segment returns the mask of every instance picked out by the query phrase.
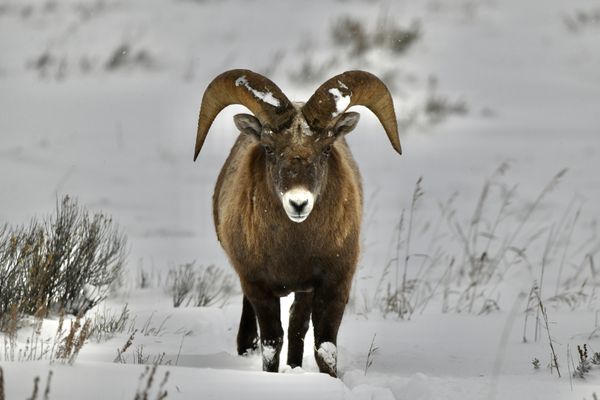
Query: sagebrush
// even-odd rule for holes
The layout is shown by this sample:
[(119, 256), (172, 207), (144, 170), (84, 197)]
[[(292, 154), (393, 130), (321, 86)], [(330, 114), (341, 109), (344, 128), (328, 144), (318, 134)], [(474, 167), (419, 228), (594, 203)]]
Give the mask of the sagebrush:
[(214, 305), (224, 305), (234, 291), (234, 281), (232, 275), (227, 273), (213, 265), (205, 266), (197, 266), (194, 262), (179, 265), (169, 270), (166, 282), (166, 291), (172, 298), (174, 308), (182, 305), (189, 306), (202, 307)]
[(111, 286), (119, 282), (126, 255), (126, 236), (120, 231), (111, 218), (101, 213), (91, 214), (73, 199), (67, 196), (57, 203), (56, 212), (52, 215), (43, 219), (35, 218), (26, 226), (15, 227), (6, 225), (0, 229), (0, 322), (0, 330), (4, 330), (9, 322), (10, 311), (16, 309), (17, 315), (33, 315), (41, 309), (56, 312), (61, 310), (74, 315), (79, 315), (84, 313), (106, 297)]

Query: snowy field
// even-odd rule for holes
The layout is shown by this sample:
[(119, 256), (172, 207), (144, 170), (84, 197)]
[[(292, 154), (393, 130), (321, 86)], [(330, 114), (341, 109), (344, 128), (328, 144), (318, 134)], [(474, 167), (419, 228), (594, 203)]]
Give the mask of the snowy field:
[[(593, 1), (527, 0), (334, 1), (152, 0), (0, 0), (0, 224), (19, 225), (52, 212), (63, 195), (73, 196), (90, 210), (109, 213), (128, 236), (127, 281), (85, 317), (93, 320), (103, 313), (119, 315), (127, 303), (126, 328), (110, 337), (89, 339), (72, 366), (46, 359), (19, 362), (7, 360), (7, 341), (0, 338), (0, 358), (7, 400), (31, 398), (34, 378), (39, 375), (41, 393), (52, 370), (49, 399), (134, 399), (145, 364), (159, 364), (150, 398), (166, 390), (168, 399), (371, 399), (375, 400), (592, 399), (600, 395), (600, 365), (593, 364), (584, 377), (572, 376), (579, 363), (578, 345), (600, 353), (600, 235), (600, 5)], [(281, 374), (262, 373), (260, 356), (237, 357), (235, 343), (242, 298), (237, 283), (231, 295), (211, 307), (174, 307), (166, 288), (169, 269), (190, 262), (233, 273), (214, 233), (210, 200), (217, 175), (237, 134), (231, 117), (245, 108), (230, 106), (218, 116), (196, 164), (192, 160), (199, 104), (204, 88), (220, 71), (243, 67), (269, 76), (293, 100), (306, 100), (321, 82), (348, 69), (365, 69), (383, 78), (392, 91), (401, 125), (402, 157), (394, 153), (377, 119), (361, 107), (361, 123), (347, 138), (363, 175), (365, 199), (361, 257), (352, 295), (338, 335), (339, 380), (319, 373), (312, 355), (312, 332), (306, 336), (304, 367), (299, 371), (280, 365)], [(59, 318), (51, 314), (37, 337), (52, 340)], [(16, 352), (25, 350), (35, 328), (24, 326), (18, 333)], [(405, 269), (404, 302), (391, 295)], [(415, 34), (414, 42), (396, 39), (399, 27)], [(136, 328), (133, 343), (123, 355), (116, 356)], [(552, 361), (549, 337), (557, 356), (560, 378)], [(284, 323), (291, 298), (282, 299)], [(545, 306), (548, 324), (540, 313), (540, 299)]]

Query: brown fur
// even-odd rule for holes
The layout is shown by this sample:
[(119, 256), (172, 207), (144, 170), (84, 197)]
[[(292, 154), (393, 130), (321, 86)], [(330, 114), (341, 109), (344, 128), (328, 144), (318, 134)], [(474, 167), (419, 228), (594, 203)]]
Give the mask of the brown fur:
[[(269, 188), (264, 151), (255, 139), (246, 134), (240, 134), (218, 178), (213, 198), (214, 218), (217, 235), (240, 279), (244, 294), (254, 309), (245, 304), (238, 339), (238, 350), (241, 354), (256, 341), (256, 328), (251, 328), (258, 302), (268, 299), (270, 313), (279, 320), (278, 305), (272, 299), (297, 292), (290, 322), (290, 337), (288, 363), (301, 365), (303, 340), (312, 308), (316, 345), (326, 341), (336, 343), (337, 332), (349, 293), (359, 254), (359, 238), (362, 213), (362, 191), (360, 174), (343, 137), (334, 143), (328, 162), (328, 172), (325, 184), (310, 216), (301, 224), (290, 221), (276, 195)], [(261, 340), (275, 343), (280, 349), (282, 332), (277, 322), (261, 328)], [(321, 370), (335, 376), (336, 372), (320, 360), (314, 349)], [(302, 296), (299, 292), (314, 292), (314, 296)], [(277, 365), (264, 368), (276, 371)], [(261, 325), (261, 313), (257, 311)], [(267, 337), (270, 329), (272, 338)]]
[(304, 223), (298, 224), (289, 220), (282, 207), (280, 201), (269, 189), (266, 179), (264, 153), (256, 141), (242, 133), (235, 144), (218, 178), (213, 198), (214, 220), (218, 237), (242, 281), (259, 283), (265, 290), (282, 297), (292, 292), (311, 289), (326, 276), (344, 285), (343, 292), (348, 292), (358, 257), (359, 232), (362, 213), (362, 189), (357, 167), (344, 140), (336, 141), (329, 162), (328, 180), (311, 214)]
[[(213, 197), (214, 219), (217, 235), (239, 277), (244, 295), (242, 312), (237, 339), (238, 354), (258, 349), (258, 323), (264, 370), (274, 372), (278, 370), (283, 334), (280, 318), (280, 297), (295, 291), (288, 332), (288, 365), (302, 366), (304, 339), (311, 315), (315, 334), (315, 357), (320, 370), (333, 376), (337, 374), (336, 347), (337, 336), (359, 255), (359, 238), (362, 213), (362, 190), (359, 172), (344, 138), (357, 125), (359, 113), (345, 111), (352, 105), (362, 105), (370, 109), (382, 124), (394, 149), (401, 152), (392, 97), (384, 83), (366, 71), (350, 71), (334, 76), (319, 87), (306, 103), (292, 103), (274, 83), (265, 77), (248, 70), (230, 70), (216, 77), (208, 86), (203, 97), (197, 133), (194, 160), (198, 156), (213, 120), (224, 107), (231, 104), (243, 104), (255, 115), (241, 114), (234, 116), (234, 122), (241, 133), (219, 175)], [(277, 102), (265, 101), (261, 93), (269, 93)]]

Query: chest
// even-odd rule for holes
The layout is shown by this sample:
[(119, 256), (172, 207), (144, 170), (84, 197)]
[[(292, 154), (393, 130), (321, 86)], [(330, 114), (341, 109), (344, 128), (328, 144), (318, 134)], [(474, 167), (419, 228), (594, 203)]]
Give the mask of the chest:
[(265, 211), (264, 206), (225, 219), (220, 235), (223, 246), (239, 275), (247, 281), (253, 281), (269, 288), (279, 295), (284, 295), (292, 291), (309, 291), (322, 280), (346, 275), (345, 271), (354, 269), (358, 255), (358, 246), (360, 231), (360, 221), (351, 209), (339, 211), (343, 221), (332, 221), (331, 216), (322, 213), (325, 211), (316, 207), (306, 221), (299, 224), (289, 220), (283, 211), (276, 208)]

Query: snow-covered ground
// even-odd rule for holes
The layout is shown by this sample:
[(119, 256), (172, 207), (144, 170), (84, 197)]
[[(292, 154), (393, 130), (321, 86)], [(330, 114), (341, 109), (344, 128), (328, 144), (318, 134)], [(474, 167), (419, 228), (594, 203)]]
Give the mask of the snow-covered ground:
[[(117, 312), (127, 303), (138, 328), (165, 323), (159, 335), (137, 334), (133, 346), (151, 357), (166, 353), (158, 377), (168, 370), (168, 398), (422, 399), (591, 399), (593, 393), (600, 395), (600, 366), (596, 366), (583, 378), (569, 378), (567, 351), (585, 343), (600, 352), (598, 322), (600, 171), (600, 6), (592, 1), (529, 0), (327, 1), (318, 2), (175, 0), (0, 0), (0, 223), (25, 224), (31, 217), (53, 211), (57, 197), (70, 193), (90, 209), (110, 213), (128, 235), (130, 277), (141, 269), (165, 277), (170, 266), (193, 261), (229, 270), (228, 262), (216, 239), (211, 216), (211, 198), (214, 182), (236, 135), (231, 116), (245, 109), (232, 105), (218, 116), (196, 164), (191, 161), (200, 99), (208, 82), (224, 69), (247, 68), (266, 74), (293, 100), (305, 100), (322, 81), (342, 71), (359, 68), (384, 76), (393, 91), (399, 116), (406, 127), (400, 134), (404, 154), (398, 158), (373, 115), (361, 108), (361, 123), (348, 139), (363, 174), (366, 201), (362, 255), (352, 298), (338, 337), (340, 380), (317, 374), (308, 332), (304, 370), (275, 375), (260, 372), (260, 357), (238, 358), (234, 349), (242, 296), (236, 293), (224, 307), (174, 308), (157, 279), (149, 289), (139, 289), (132, 279), (100, 308)], [(127, 365), (112, 362), (130, 334), (124, 332), (105, 342), (87, 342), (73, 367), (46, 361), (11, 363), (0, 357), (8, 399), (21, 399), (31, 395), (33, 377), (53, 371), (50, 399), (133, 399), (143, 366), (133, 365), (134, 353), (126, 353)], [(402, 55), (378, 46), (358, 55), (332, 41), (331, 28), (344, 16), (356, 17), (370, 33), (384, 18), (405, 28), (418, 19), (422, 37)], [(398, 224), (404, 209), (405, 219), (398, 255), (411, 254), (407, 275), (416, 282), (413, 303), (418, 307), (409, 320), (382, 312), (383, 294), (405, 262), (395, 263)], [(530, 288), (539, 278), (544, 263), (542, 290), (562, 377), (549, 369), (550, 351), (545, 326), (534, 342), (534, 316), (530, 316), (523, 344), (524, 321)], [(466, 297), (469, 280), (458, 273), (468, 262), (460, 232), (469, 233), (470, 256), (495, 255), (515, 235), (491, 279)], [(436, 81), (434, 96), (452, 103), (465, 102), (468, 112), (434, 124), (423, 114), (423, 103), (432, 96), (431, 81)], [(423, 193), (413, 214), (410, 248), (406, 250), (407, 227), (415, 183), (420, 176)], [(516, 186), (496, 231), (489, 233), (507, 191)], [(553, 177), (565, 168), (569, 169), (553, 188), (535, 201)], [(374, 335), (377, 350), (365, 375), (366, 358)], [(480, 214), (477, 206), (487, 179), (491, 184)], [(57, 321), (51, 318), (45, 331), (51, 334)], [(481, 227), (469, 224), (478, 213)], [(533, 358), (540, 359), (540, 369), (532, 368)], [(20, 331), (22, 347), (29, 333)]]

